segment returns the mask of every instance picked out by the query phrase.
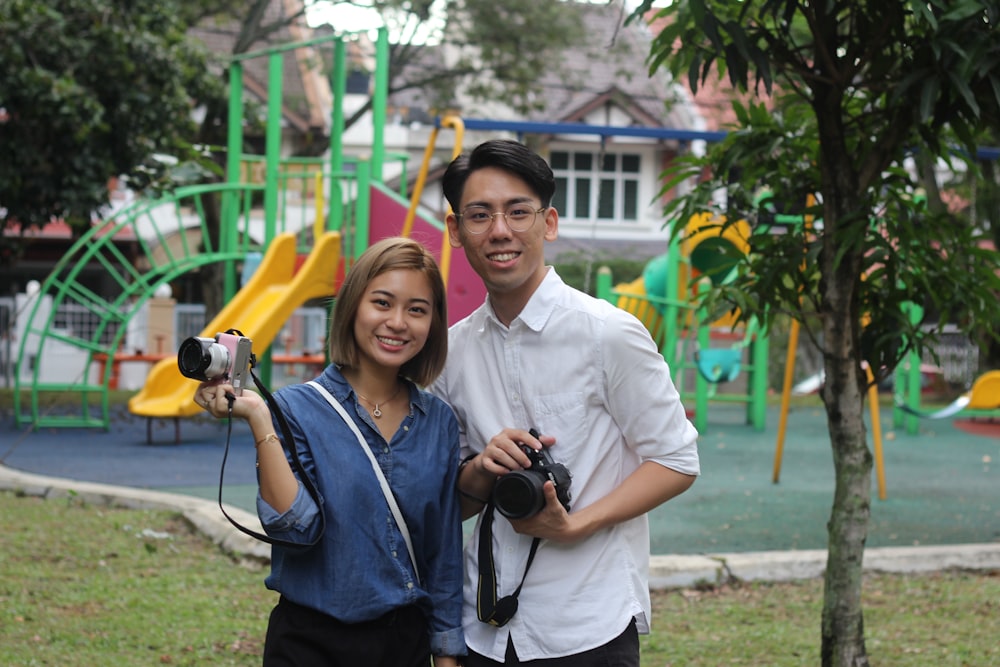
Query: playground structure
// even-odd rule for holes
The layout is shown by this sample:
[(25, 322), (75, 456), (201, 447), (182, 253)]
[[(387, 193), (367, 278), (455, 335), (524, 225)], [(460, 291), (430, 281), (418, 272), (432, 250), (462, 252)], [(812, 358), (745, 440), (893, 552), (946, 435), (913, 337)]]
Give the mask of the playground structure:
[[(309, 300), (335, 296), (341, 278), (352, 262), (372, 241), (400, 233), (418, 239), (438, 254), (447, 285), (451, 322), (463, 316), (482, 302), (484, 291), (462, 255), (451, 258), (442, 225), (383, 184), (385, 111), (388, 82), (388, 36), (383, 28), (376, 42), (372, 149), (368, 158), (346, 158), (340, 141), (344, 133), (343, 100), (346, 93), (348, 35), (331, 35), (236, 56), (230, 67), (230, 109), (225, 183), (180, 188), (157, 200), (137, 202), (83, 235), (57, 264), (36, 293), (29, 296), (27, 322), (20, 337), (15, 374), (14, 410), (17, 426), (110, 428), (109, 391), (128, 323), (164, 285), (186, 273), (216, 262), (225, 264), (223, 287), (225, 308), (198, 334), (206, 338), (233, 327), (252, 339), (263, 379), (268, 381), (272, 343), (291, 312)], [(282, 59), (292, 50), (309, 47), (332, 49), (334, 102), (329, 159), (281, 159)], [(179, 419), (196, 413), (192, 383), (177, 372), (175, 354), (168, 354), (155, 363), (141, 391), (130, 399), (129, 409), (138, 416)], [(254, 58), (268, 59), (266, 139), (264, 157), (243, 154), (243, 63)], [(84, 267), (99, 264), (121, 289), (111, 297), (94, 293), (79, 280)], [(74, 330), (56, 321), (57, 309), (68, 304), (94, 314), (98, 324), (86, 330)], [(79, 396), (79, 409), (73, 414), (46, 414), (44, 396), (54, 393)], [(292, 203), (287, 195), (293, 181), (306, 193), (314, 182), (315, 201), (311, 207)], [(256, 261), (260, 262), (241, 290), (238, 281), (239, 270)], [(263, 183), (250, 182), (251, 166), (262, 167)], [(118, 244), (124, 238), (134, 249), (128, 256)], [(461, 132), (456, 132), (455, 154), (460, 150)], [(76, 365), (65, 363), (70, 356), (83, 360)], [(263, 197), (262, 213), (252, 202)], [(123, 355), (127, 357), (156, 359), (153, 355)], [(400, 158), (405, 183), (405, 156)]]
[[(353, 261), (372, 241), (394, 234), (413, 236), (435, 251), (447, 283), (450, 321), (454, 322), (483, 302), (484, 289), (460, 252), (453, 256), (442, 223), (421, 212), (418, 204), (439, 129), (433, 131), (412, 194), (394, 192), (384, 185), (382, 173), (387, 159), (399, 159), (405, 184), (406, 156), (389, 156), (384, 146), (388, 45), (384, 29), (377, 39), (374, 77), (372, 149), (368, 158), (350, 158), (343, 154), (343, 98), (346, 87), (346, 36), (333, 35), (242, 55), (233, 61), (230, 73), (230, 117), (225, 183), (181, 188), (158, 200), (138, 202), (84, 235), (55, 267), (28, 309), (28, 324), (19, 343), (14, 398), (16, 423), (42, 427), (109, 427), (108, 397), (127, 324), (165, 283), (213, 262), (226, 265), (223, 289), (228, 307), (198, 334), (208, 337), (232, 327), (251, 337), (266, 380), (276, 334), (292, 310), (309, 300), (335, 296), (338, 282)], [(672, 369), (684, 400), (694, 405), (694, 422), (701, 431), (707, 426), (709, 401), (745, 402), (747, 422), (762, 431), (766, 424), (768, 338), (755, 321), (736, 329), (733, 314), (709, 322), (701, 307), (699, 280), (721, 285), (728, 279), (735, 255), (748, 252), (751, 231), (746, 223), (698, 218), (685, 222), (682, 233), (673, 235), (666, 254), (650, 262), (640, 280), (612, 287), (609, 276), (599, 277), (599, 295), (638, 317), (646, 324)], [(281, 159), (281, 58), (291, 50), (307, 46), (333, 49), (333, 117), (329, 159)], [(137, 416), (176, 418), (198, 413), (191, 399), (193, 384), (179, 375), (174, 354), (161, 357), (129, 407)], [(439, 126), (456, 130), (453, 156), (461, 150), (463, 129), (548, 133), (642, 136), (686, 140), (719, 140), (724, 134), (674, 130), (466, 120), (448, 117)], [(243, 61), (265, 57), (269, 63), (266, 153), (263, 157), (242, 154)], [(54, 314), (59, 304), (77, 304), (98, 316), (100, 324), (89, 331), (73, 331), (58, 323)], [(99, 263), (122, 289), (112, 297), (95, 294), (78, 280), (84, 266)], [(80, 412), (75, 415), (49, 415), (42, 408), (46, 392), (80, 396)], [(291, 181), (316, 194), (312, 206), (297, 206), (287, 195)], [(63, 368), (63, 349), (84, 354), (82, 368)], [(240, 290), (237, 276), (258, 256), (260, 264)], [(114, 241), (130, 239), (137, 253), (127, 257)], [(747, 391), (720, 392), (721, 385), (735, 386), (743, 375)], [(251, 163), (264, 174), (263, 183), (250, 182)], [(212, 226), (212, 202), (217, 200), (221, 224)], [(263, 214), (252, 203), (263, 198)], [(27, 389), (28, 405), (23, 407), (22, 389)], [(153, 361), (155, 355), (132, 355)]]
[[(798, 320), (792, 320), (787, 347), (779, 421), (776, 440), (772, 476), (772, 482), (777, 484), (780, 479), (787, 428), (790, 399), (793, 392), (793, 381), (800, 326)], [(879, 499), (886, 500), (887, 494), (878, 388), (872, 370), (865, 364), (866, 375), (869, 384), (867, 394), (873, 438), (873, 453)]]
[[(483, 301), (484, 289), (461, 253), (451, 256), (443, 224), (420, 212), (418, 204), (438, 129), (432, 133), (413, 194), (392, 192), (381, 178), (388, 156), (384, 144), (388, 49), (387, 32), (381, 30), (376, 43), (372, 113), (373, 131), (370, 155), (366, 159), (345, 157), (341, 140), (344, 130), (343, 101), (346, 90), (346, 35), (331, 35), (236, 56), (230, 67), (230, 118), (226, 157), (227, 183), (181, 188), (154, 202), (137, 202), (84, 235), (59, 262), (28, 306), (28, 321), (19, 344), (14, 397), (16, 423), (40, 427), (109, 427), (109, 388), (122, 360), (158, 360), (141, 391), (129, 401), (133, 414), (153, 418), (179, 418), (196, 413), (173, 354), (124, 353), (121, 348), (126, 326), (160, 288), (187, 272), (215, 263), (225, 264), (223, 291), (227, 308), (198, 334), (206, 338), (233, 327), (253, 340), (261, 377), (268, 382), (271, 362), (281, 356), (270, 350), (278, 328), (292, 310), (310, 299), (332, 297), (351, 262), (374, 240), (396, 234), (415, 237), (437, 254), (447, 285), (451, 323), (470, 312)], [(282, 58), (290, 51), (304, 47), (333, 49), (330, 159), (281, 159)], [(463, 128), (528, 133), (583, 133), (603, 136), (641, 136), (685, 141), (721, 139), (724, 133), (552, 123), (527, 123), (444, 118), (438, 125), (455, 129), (455, 156), (461, 149)], [(254, 57), (268, 59), (265, 156), (243, 155), (243, 64)], [(740, 364), (727, 361), (725, 371), (709, 348), (711, 331), (700, 329), (697, 356), (715, 369), (696, 378), (697, 422), (705, 423), (708, 398), (723, 379), (734, 379)], [(678, 312), (693, 313), (691, 303), (661, 298), (665, 324), (658, 334), (661, 347), (678, 368), (684, 365), (677, 349), (666, 344), (678, 333)], [(95, 294), (79, 280), (83, 267), (100, 264), (122, 289), (112, 297)], [(99, 324), (84, 331), (71, 330), (55, 320), (57, 309), (68, 304), (96, 315)], [(757, 380), (748, 413), (757, 428), (763, 429), (766, 378), (755, 362), (744, 366)], [(42, 408), (45, 394), (74, 394), (80, 398), (78, 414), (47, 414)], [(313, 207), (295, 206), (287, 195), (292, 181), (305, 193), (312, 181), (316, 199)], [(241, 291), (237, 276), (257, 261), (261, 264)], [(133, 239), (137, 252), (127, 255), (114, 242), (123, 238)], [(68, 349), (84, 359), (78, 367), (62, 367)], [(303, 275), (275, 270), (277, 264), (302, 266)], [(666, 274), (678, 291), (684, 268)], [(754, 359), (766, 360), (766, 347), (755, 345)], [(295, 239), (294, 259), (288, 251), (288, 236)], [(251, 182), (252, 172), (263, 173), (263, 183)], [(406, 155), (398, 157), (405, 184)], [(252, 202), (263, 197), (262, 215)], [(764, 342), (759, 331), (746, 339)], [(22, 388), (27, 390), (27, 409), (23, 409)], [(671, 246), (671, 263), (681, 250)]]
[(904, 402), (897, 404), (897, 409), (918, 417), (932, 419), (938, 419), (954, 417), (959, 418), (984, 418), (993, 419), (1000, 418), (1000, 371), (994, 370), (980, 375), (973, 383), (969, 391), (959, 396), (950, 404), (942, 408), (930, 411), (921, 411)]
[[(694, 403), (694, 425), (702, 432), (708, 424), (707, 415), (710, 401), (746, 403), (746, 422), (759, 431), (766, 427), (768, 344), (766, 334), (754, 320), (737, 327), (738, 314), (730, 313), (710, 321), (699, 299), (704, 282), (720, 285), (730, 281), (736, 258), (749, 252), (750, 225), (744, 219), (732, 223), (702, 215), (687, 221), (679, 234), (674, 234), (665, 254), (651, 260), (640, 277), (631, 282), (611, 287), (611, 277), (605, 274), (598, 279), (598, 295), (641, 319), (650, 332), (671, 369), (682, 399)], [(743, 371), (747, 375), (746, 389), (722, 393), (717, 390), (720, 384), (734, 382)], [(688, 389), (692, 374), (695, 389)]]
[[(340, 262), (340, 235), (336, 232), (325, 232), (316, 242), (304, 264), (296, 270), (296, 239), (293, 233), (281, 234), (273, 240), (262, 262), (245, 285), (206, 326), (201, 335), (207, 336), (230, 328), (229, 322), (239, 322), (240, 331), (253, 332), (255, 340), (273, 341), (284, 323), (298, 305), (314, 298), (329, 296)], [(182, 417), (197, 414), (201, 410), (192, 401), (191, 382), (177, 371), (174, 356), (159, 361), (152, 369), (143, 388), (129, 400), (130, 412), (148, 417)]]

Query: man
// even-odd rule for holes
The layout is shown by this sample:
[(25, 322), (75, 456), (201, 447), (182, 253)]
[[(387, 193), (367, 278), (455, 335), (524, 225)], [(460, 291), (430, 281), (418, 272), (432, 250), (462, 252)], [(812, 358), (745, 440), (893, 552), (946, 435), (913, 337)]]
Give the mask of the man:
[[(544, 242), (557, 239), (559, 213), (549, 205), (556, 186), (553, 174), (545, 160), (518, 142), (494, 139), (453, 160), (443, 178), (443, 191), (454, 212), (446, 218), (452, 246), (461, 247), (488, 290), (487, 302), (451, 329), (447, 367), (431, 389), (451, 405), (459, 421), (464, 463), (458, 481), (465, 516), (481, 513), (465, 555), (464, 629), (469, 650), (467, 667), (528, 662), (533, 665), (639, 665), (638, 634), (650, 631), (648, 576), (649, 542), (647, 512), (688, 489), (698, 474), (697, 432), (686, 417), (668, 368), (646, 329), (632, 315), (565, 285), (544, 259)], [(572, 480), (545, 481), (540, 492), (545, 505), (535, 515), (507, 519), (489, 502), (498, 477), (530, 468), (532, 461), (521, 445), (545, 451), (572, 474)]]

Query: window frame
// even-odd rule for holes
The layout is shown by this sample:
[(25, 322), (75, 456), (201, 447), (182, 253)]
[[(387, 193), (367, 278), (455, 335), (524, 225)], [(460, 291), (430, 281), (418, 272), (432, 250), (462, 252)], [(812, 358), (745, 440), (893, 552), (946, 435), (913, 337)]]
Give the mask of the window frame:
[[(608, 147), (603, 151), (605, 162), (613, 157), (613, 168), (597, 164), (602, 151), (598, 145), (555, 145), (550, 147), (550, 163), (557, 181), (557, 192), (552, 204), (559, 210), (560, 222), (573, 226), (598, 226), (610, 230), (632, 231), (649, 227), (648, 205), (644, 205), (646, 173), (656, 158), (648, 146), (626, 145)], [(634, 158), (637, 162), (635, 171), (625, 171), (625, 158)], [(602, 193), (600, 188), (612, 187), (612, 199), (609, 204), (606, 192)], [(580, 159), (589, 156), (589, 167), (582, 167)]]

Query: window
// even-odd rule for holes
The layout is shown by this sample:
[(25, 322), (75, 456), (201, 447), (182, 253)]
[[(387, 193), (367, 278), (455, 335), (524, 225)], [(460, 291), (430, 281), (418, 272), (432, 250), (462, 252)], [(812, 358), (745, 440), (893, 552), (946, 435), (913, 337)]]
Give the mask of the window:
[(637, 223), (639, 219), (639, 182), (641, 171), (641, 155), (629, 153), (560, 151), (552, 151), (550, 161), (556, 180), (556, 192), (552, 203), (558, 210), (561, 218), (581, 222), (593, 220), (615, 222)]

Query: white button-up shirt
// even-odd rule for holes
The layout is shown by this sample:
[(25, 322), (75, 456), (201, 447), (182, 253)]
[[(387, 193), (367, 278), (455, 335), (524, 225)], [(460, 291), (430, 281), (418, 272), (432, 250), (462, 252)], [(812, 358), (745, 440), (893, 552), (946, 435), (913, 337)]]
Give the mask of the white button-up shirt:
[[(490, 439), (506, 427), (534, 429), (557, 440), (548, 450), (554, 461), (565, 464), (572, 475), (572, 509), (585, 507), (610, 493), (644, 461), (652, 461), (688, 475), (700, 474), (696, 430), (686, 416), (667, 366), (646, 329), (635, 317), (612, 305), (568, 287), (551, 268), (521, 314), (507, 328), (495, 316), (488, 302), (451, 328), (447, 368), (430, 390), (452, 405), (460, 425), (463, 456), (482, 451)], [(542, 541), (521, 592), (518, 611), (506, 626), (497, 628), (479, 621), (476, 612), (479, 524), (465, 549), (464, 624), (466, 640), (472, 650), (502, 663), (509, 633), (521, 661), (572, 655), (602, 645), (618, 636), (635, 617), (639, 633), (648, 633), (651, 612), (648, 585), (649, 533), (645, 514), (568, 545)], [(502, 515), (495, 513), (493, 551), (500, 597), (511, 594), (521, 582), (532, 537), (517, 534)]]

